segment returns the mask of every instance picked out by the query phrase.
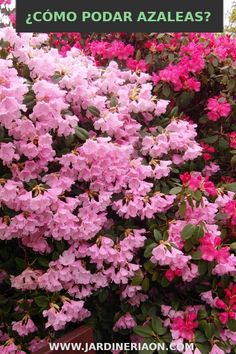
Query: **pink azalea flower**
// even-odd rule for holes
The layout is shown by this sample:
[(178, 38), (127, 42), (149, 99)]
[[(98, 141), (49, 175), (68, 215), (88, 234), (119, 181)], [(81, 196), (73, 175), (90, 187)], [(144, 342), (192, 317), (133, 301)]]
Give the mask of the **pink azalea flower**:
[(119, 318), (119, 319), (115, 324), (113, 328), (114, 331), (117, 331), (121, 329), (131, 329), (137, 325), (136, 322), (133, 317), (130, 313), (126, 313), (126, 314)]
[(207, 113), (209, 120), (216, 121), (220, 119), (222, 117), (228, 117), (231, 111), (231, 106), (224, 97), (217, 96), (209, 99), (208, 102), (206, 109), (207, 111), (208, 109), (208, 113)]
[(21, 321), (16, 322), (12, 322), (12, 329), (18, 333), (20, 337), (21, 336), (26, 336), (30, 334), (31, 333), (35, 333), (33, 332), (37, 331), (37, 328), (32, 320), (27, 316), (28, 317), (24, 317)]

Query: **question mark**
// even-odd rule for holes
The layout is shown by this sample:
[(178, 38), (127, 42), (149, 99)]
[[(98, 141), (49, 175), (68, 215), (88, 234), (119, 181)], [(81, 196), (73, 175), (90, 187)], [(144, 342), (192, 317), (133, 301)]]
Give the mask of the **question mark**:
[(206, 22), (208, 22), (211, 15), (211, 12), (204, 12), (205, 16), (206, 14), (206, 20), (205, 18)]

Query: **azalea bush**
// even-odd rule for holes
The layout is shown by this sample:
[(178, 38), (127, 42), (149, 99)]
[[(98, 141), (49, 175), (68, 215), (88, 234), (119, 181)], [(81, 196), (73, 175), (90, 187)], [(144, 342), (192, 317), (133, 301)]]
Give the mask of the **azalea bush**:
[(0, 31), (0, 157), (1, 161), (0, 190), (1, 213), (0, 218), (0, 289), (0, 353), (33, 353), (62, 334), (85, 323), (93, 327), (96, 340), (100, 342), (157, 342), (169, 344), (195, 343), (195, 351), (187, 350), (184, 354), (219, 354), (235, 352), (236, 336), (236, 240), (236, 184), (235, 177), (236, 155), (236, 67), (236, 41), (228, 36), (216, 36), (212, 34), (94, 34), (17, 34), (13, 28), (7, 27)]

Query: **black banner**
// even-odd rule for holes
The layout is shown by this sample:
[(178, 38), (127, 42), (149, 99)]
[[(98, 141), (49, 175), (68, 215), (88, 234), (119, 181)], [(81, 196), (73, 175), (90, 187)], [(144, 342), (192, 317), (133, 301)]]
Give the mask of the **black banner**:
[(16, 29), (20, 32), (223, 32), (223, 0), (165, 0), (161, 1), (155, 0), (108, 0), (66, 0), (42, 0), (38, 1), (32, 0), (16, 0)]

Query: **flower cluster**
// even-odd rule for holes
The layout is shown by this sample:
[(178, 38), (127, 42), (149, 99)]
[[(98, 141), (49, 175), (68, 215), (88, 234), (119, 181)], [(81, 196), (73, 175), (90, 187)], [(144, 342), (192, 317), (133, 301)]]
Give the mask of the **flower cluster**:
[(81, 321), (90, 316), (90, 312), (86, 309), (83, 307), (84, 303), (83, 301), (76, 301), (64, 298), (62, 298), (63, 304), (61, 308), (61, 310), (57, 305), (51, 304), (51, 308), (50, 309), (43, 312), (43, 316), (48, 318), (47, 319), (46, 328), (52, 326), (55, 330), (59, 330), (64, 328), (66, 324), (67, 323)]
[(164, 322), (164, 326), (170, 326), (173, 340), (175, 340), (175, 341), (180, 339), (184, 340), (184, 339), (189, 341), (193, 340), (194, 333), (194, 329), (198, 327), (197, 314), (198, 316), (199, 307), (197, 306), (191, 308), (191, 307), (188, 308), (184, 311), (175, 311), (171, 309), (171, 307), (163, 305), (162, 308), (162, 312), (163, 314), (166, 318)]
[(208, 102), (206, 109), (208, 110), (208, 113), (207, 113), (209, 120), (216, 121), (223, 117), (227, 118), (231, 111), (231, 106), (226, 100), (224, 97), (215, 97), (209, 99)]

